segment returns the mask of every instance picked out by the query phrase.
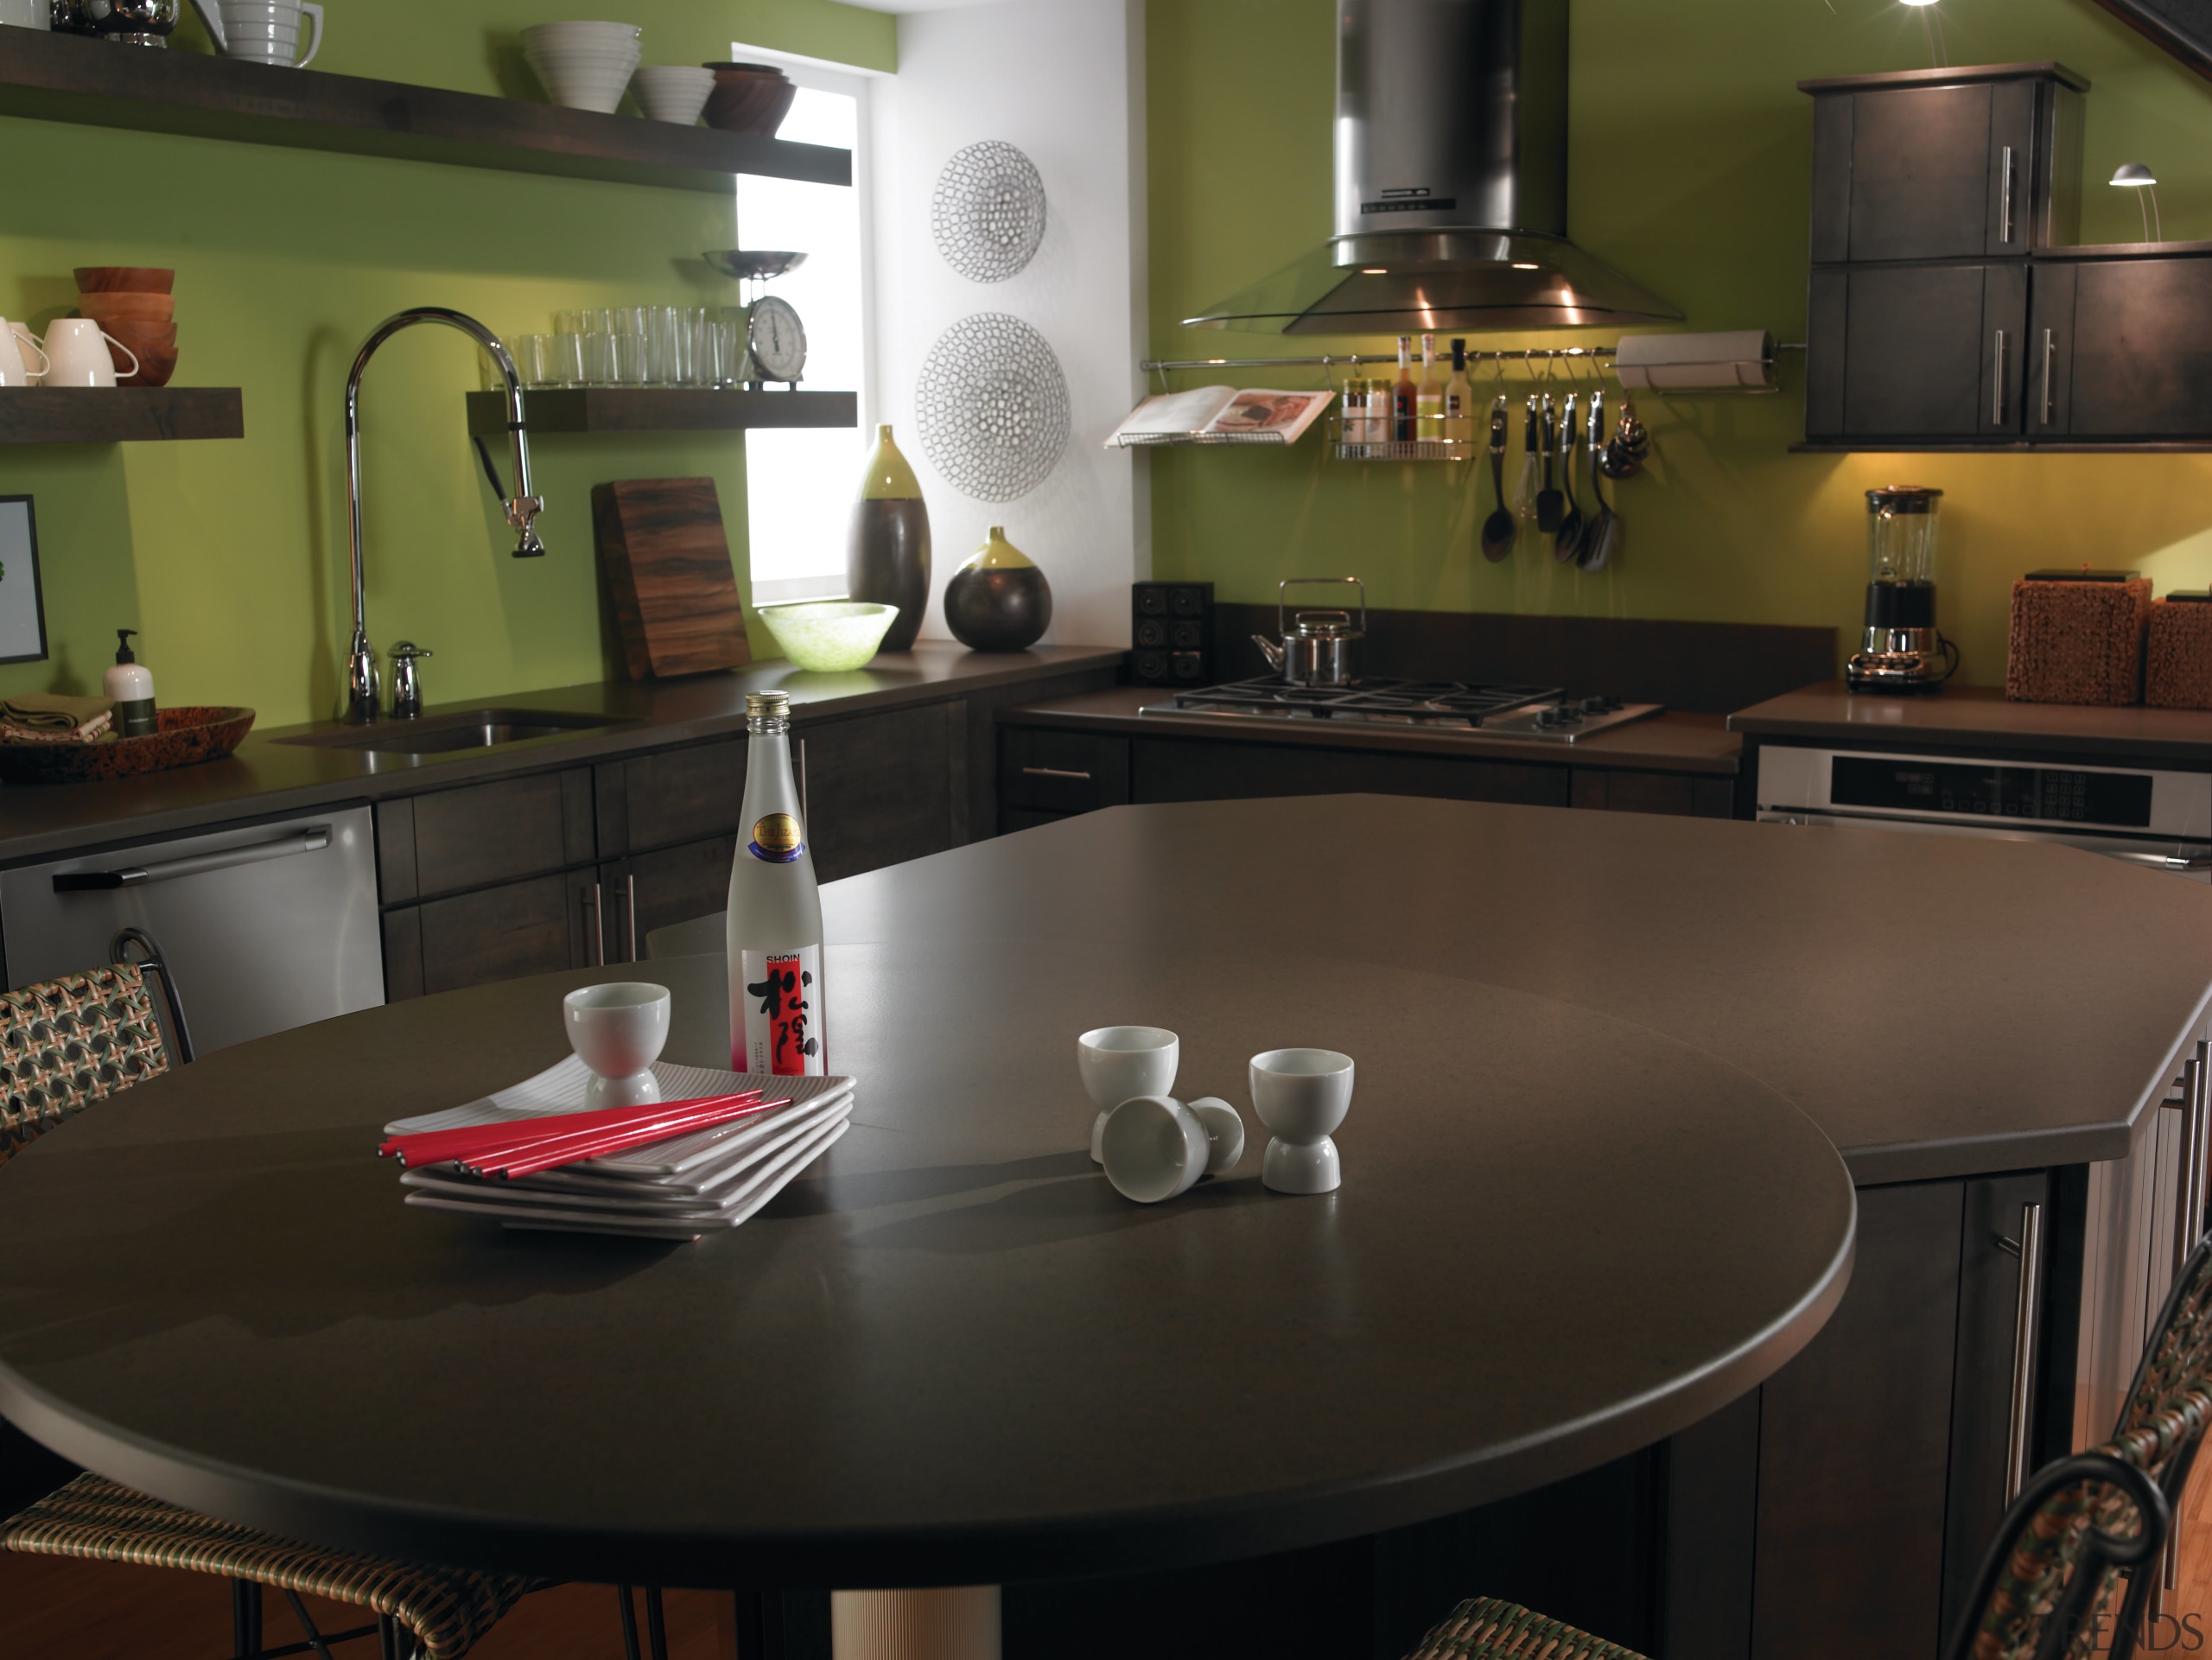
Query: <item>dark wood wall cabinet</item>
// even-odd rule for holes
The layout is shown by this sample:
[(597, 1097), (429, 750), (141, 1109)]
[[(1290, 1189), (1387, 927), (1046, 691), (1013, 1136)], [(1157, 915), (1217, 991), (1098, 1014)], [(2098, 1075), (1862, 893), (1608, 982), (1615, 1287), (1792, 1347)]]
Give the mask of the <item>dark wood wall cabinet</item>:
[(2079, 230), (2084, 80), (2053, 62), (1800, 82), (1815, 100), (1805, 448), (2212, 448), (2212, 243), (2073, 246)]

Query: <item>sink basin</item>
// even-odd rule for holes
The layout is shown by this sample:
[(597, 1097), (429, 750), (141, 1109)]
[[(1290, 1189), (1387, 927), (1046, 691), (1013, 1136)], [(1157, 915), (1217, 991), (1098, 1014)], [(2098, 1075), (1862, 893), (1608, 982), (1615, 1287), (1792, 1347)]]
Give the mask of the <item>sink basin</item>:
[(537, 739), (632, 724), (632, 721), (596, 714), (497, 708), (450, 713), (277, 740), (281, 742), (375, 754), (419, 756), (487, 748)]

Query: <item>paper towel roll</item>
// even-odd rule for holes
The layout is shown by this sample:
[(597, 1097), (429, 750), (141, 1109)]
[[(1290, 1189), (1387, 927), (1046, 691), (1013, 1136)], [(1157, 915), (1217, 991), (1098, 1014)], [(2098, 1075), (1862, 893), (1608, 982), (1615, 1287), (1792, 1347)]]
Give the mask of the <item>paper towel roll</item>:
[(996, 1586), (911, 1590), (834, 1592), (830, 1601), (834, 1660), (1001, 1660), (1001, 1593)]

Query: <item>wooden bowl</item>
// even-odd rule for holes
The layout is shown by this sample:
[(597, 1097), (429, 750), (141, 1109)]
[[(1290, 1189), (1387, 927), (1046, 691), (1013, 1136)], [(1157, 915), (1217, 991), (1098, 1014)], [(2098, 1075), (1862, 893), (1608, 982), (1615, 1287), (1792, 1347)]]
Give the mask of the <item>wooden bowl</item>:
[(159, 293), (94, 290), (79, 294), (78, 308), (83, 315), (107, 326), (122, 321), (148, 321), (167, 324), (174, 321), (176, 303), (173, 296)]
[(125, 376), (128, 359), (110, 345), (120, 385), (164, 386), (174, 375), (177, 361), (177, 326), (174, 323), (118, 321), (104, 326), (108, 334), (137, 357), (141, 366), (138, 374)]
[(0, 741), (0, 782), (13, 785), (83, 782), (130, 776), (219, 759), (231, 754), (254, 724), (256, 711), (238, 707), (188, 706), (159, 709), (157, 732), (137, 737), (107, 737), (92, 743), (30, 744)]
[(702, 112), (707, 125), (719, 130), (760, 136), (773, 136), (795, 100), (798, 86), (779, 69), (764, 65), (725, 62), (703, 65), (715, 74), (715, 86)]
[(171, 294), (175, 273), (173, 269), (131, 267), (77, 267), (73, 273), (80, 292), (128, 292)]

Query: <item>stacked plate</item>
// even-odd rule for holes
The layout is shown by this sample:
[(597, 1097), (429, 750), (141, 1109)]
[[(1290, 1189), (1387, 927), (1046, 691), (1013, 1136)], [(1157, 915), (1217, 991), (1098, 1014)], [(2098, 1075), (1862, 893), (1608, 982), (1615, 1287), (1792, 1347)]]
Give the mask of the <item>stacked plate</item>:
[(642, 58), (641, 29), (625, 23), (594, 22), (562, 22), (535, 25), (522, 30), (525, 58), (556, 105), (613, 114)]
[[(769, 1099), (790, 1098), (787, 1107), (604, 1157), (516, 1179), (473, 1177), (451, 1164), (409, 1168), (401, 1178), (409, 1206), (491, 1218), (512, 1229), (613, 1234), (685, 1240), (736, 1227), (753, 1216), (849, 1129), (855, 1080), (848, 1077), (791, 1078), (741, 1074), (661, 1063), (652, 1067), (664, 1100), (679, 1101), (760, 1089)], [(385, 1133), (397, 1136), (583, 1111), (589, 1071), (572, 1057), (527, 1081), (459, 1108), (393, 1122)]]

